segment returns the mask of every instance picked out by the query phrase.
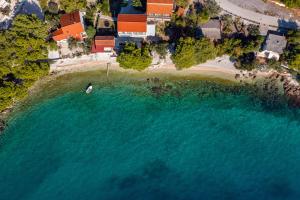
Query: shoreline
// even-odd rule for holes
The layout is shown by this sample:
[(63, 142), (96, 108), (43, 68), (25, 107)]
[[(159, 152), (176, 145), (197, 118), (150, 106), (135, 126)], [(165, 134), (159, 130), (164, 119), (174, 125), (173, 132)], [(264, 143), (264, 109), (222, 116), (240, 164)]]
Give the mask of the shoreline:
[[(234, 68), (230, 67), (218, 67), (198, 65), (187, 69), (179, 70), (176, 69), (174, 64), (165, 64), (159, 67), (150, 67), (142, 71), (140, 71), (129, 69), (124, 69), (120, 67), (118, 63), (110, 64), (109, 72), (117, 72), (137, 75), (142, 74), (152, 76), (159, 75), (163, 75), (181, 77), (190, 77), (202, 79), (207, 78), (223, 80), (237, 83), (239, 82), (235, 77), (236, 73), (240, 73), (240, 71)], [(41, 86), (50, 82), (61, 76), (74, 73), (88, 72), (97, 71), (107, 71), (107, 61), (90, 61), (77, 64), (71, 64), (58, 67), (50, 68), (49, 74), (36, 81), (28, 90), (28, 95), (34, 94)], [(12, 103), (14, 104), (1, 112), (0, 113), (0, 132), (6, 120), (10, 114), (18, 104), (23, 102), (24, 99)]]
[[(206, 78), (214, 80), (221, 80), (235, 83), (240, 84), (244, 83), (248, 83), (252, 84), (259, 80), (264, 80), (271, 76), (276, 72), (272, 71), (262, 72), (257, 70), (253, 71), (244, 71), (236, 69), (233, 65), (231, 66), (225, 63), (225, 66), (218, 66), (213, 62), (207, 64), (207, 63), (180, 70), (176, 69), (175, 64), (164, 64), (158, 67), (156, 66), (149, 67), (143, 71), (139, 71), (130, 69), (123, 69), (116, 63), (110, 65), (108, 75), (109, 77), (109, 72), (115, 72), (137, 75), (158, 76), (162, 75), (178, 77), (183, 77), (184, 78), (189, 77), (195, 79), (204, 79)], [(32, 95), (40, 89), (44, 85), (52, 81), (55, 81), (55, 79), (64, 75), (75, 73), (98, 71), (107, 71), (107, 62), (92, 61), (76, 64), (65, 65), (61, 67), (51, 68), (48, 75), (36, 81), (28, 90), (28, 96)], [(24, 98), (24, 99), (14, 102), (14, 104), (0, 113), (0, 133), (5, 129), (6, 125), (6, 121), (14, 110), (17, 105), (25, 101), (27, 97)]]
[[(248, 79), (242, 74), (252, 73), (256, 75), (256, 77), (264, 77), (268, 76), (271, 72), (250, 71), (252, 72), (243, 71), (236, 69), (233, 67), (214, 66), (210, 65), (203, 64), (180, 70), (176, 69), (175, 64), (165, 64), (161, 66), (157, 67), (150, 67), (142, 71), (140, 71), (129, 69), (125, 69), (121, 68), (118, 64), (111, 64), (109, 67), (109, 72), (112, 71), (124, 73), (135, 74), (140, 74), (142, 73), (151, 75), (156, 74), (161, 74), (179, 76), (177, 77), (195, 76), (213, 78), (222, 79), (234, 82), (238, 82), (242, 79)], [(50, 69), (50, 76), (57, 77), (67, 74), (73, 73), (93, 71), (101, 70), (103, 71), (107, 71), (107, 63), (105, 62), (101, 63), (98, 61), (85, 62), (87, 63), (78, 64), (66, 65), (62, 67), (57, 67), (53, 69)], [(238, 78), (236, 77), (237, 73), (238, 74), (242, 75)]]

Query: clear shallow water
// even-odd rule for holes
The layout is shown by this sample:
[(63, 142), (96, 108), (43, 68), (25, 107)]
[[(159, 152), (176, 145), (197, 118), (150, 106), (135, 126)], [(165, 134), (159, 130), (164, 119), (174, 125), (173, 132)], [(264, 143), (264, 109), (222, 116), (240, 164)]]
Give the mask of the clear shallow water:
[(233, 88), (199, 81), (193, 82), (184, 81), (170, 82), (172, 89), (164, 91), (162, 96), (152, 94), (146, 81), (127, 81), (120, 79), (112, 84), (98, 82), (92, 95), (85, 95), (79, 87), (86, 78), (83, 74), (80, 81), (74, 78), (63, 78), (58, 84), (63, 88), (70, 87), (68, 92), (54, 91), (55, 85), (49, 86), (43, 94), (45, 98), (36, 101), (13, 116), (5, 133), (1, 138), (0, 157), (0, 200), (25, 199), (35, 200), (86, 199), (156, 199), (196, 199), (239, 199), (243, 200), (258, 199), (300, 200), (300, 115), (297, 111), (284, 107), (279, 107), (271, 110), (265, 107), (263, 102)]

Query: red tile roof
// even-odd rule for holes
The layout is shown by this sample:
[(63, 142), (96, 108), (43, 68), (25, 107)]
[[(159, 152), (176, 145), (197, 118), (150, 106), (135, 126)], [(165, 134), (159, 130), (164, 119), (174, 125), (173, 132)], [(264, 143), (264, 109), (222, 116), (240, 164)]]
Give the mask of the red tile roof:
[(115, 40), (114, 36), (96, 36), (94, 42), (93, 41), (91, 52), (93, 53), (104, 52), (105, 48), (112, 48), (112, 50), (115, 46)]
[(147, 16), (143, 14), (119, 14), (118, 17), (118, 32), (147, 32)]
[(173, 11), (173, 6), (171, 5), (164, 5), (166, 6), (160, 5), (155, 5), (147, 4), (147, 12), (148, 16), (150, 14), (162, 14), (171, 15)]
[(147, 13), (148, 15), (155, 14), (171, 15), (173, 11), (173, 0), (148, 0), (147, 5)]
[(82, 22), (80, 20), (80, 12), (78, 11), (74, 11), (74, 12), (62, 15), (60, 19), (61, 28), (62, 27), (63, 27), (73, 24)]
[(153, 3), (168, 4), (173, 4), (174, 2), (174, 0), (147, 0), (147, 3)]
[(115, 40), (114, 36), (96, 36), (95, 39), (95, 45), (103, 45), (114, 46), (115, 44)]
[(65, 40), (63, 39), (68, 39), (69, 37), (73, 37), (78, 40), (83, 40), (81, 33), (84, 32), (84, 28), (80, 20), (80, 15), (79, 11), (76, 11), (71, 13), (63, 15), (60, 20), (61, 24), (61, 28), (57, 30), (53, 33), (53, 39), (56, 41)]

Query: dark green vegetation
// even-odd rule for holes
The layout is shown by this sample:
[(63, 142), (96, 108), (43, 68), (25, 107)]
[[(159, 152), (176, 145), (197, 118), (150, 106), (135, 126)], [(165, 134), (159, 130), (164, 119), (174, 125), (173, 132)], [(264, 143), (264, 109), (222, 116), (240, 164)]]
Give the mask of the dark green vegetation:
[[(213, 41), (203, 38), (203, 36), (199, 34), (199, 29), (201, 25), (211, 19), (213, 19), (220, 14), (220, 8), (214, 0), (208, 0), (203, 3), (194, 3), (189, 6), (187, 14), (183, 16), (174, 15), (171, 21), (166, 28), (166, 32), (169, 33), (170, 40), (176, 44), (175, 54), (172, 57), (173, 61), (178, 69), (187, 68), (197, 64), (203, 63), (210, 59), (214, 59), (218, 56), (229, 55), (236, 64), (236, 68), (244, 70), (251, 70), (255, 68), (262, 67), (260, 63), (257, 60), (254, 52), (259, 51), (264, 41), (264, 37), (260, 36), (260, 31), (258, 25), (245, 25), (240, 18), (233, 19), (232, 16), (226, 14), (221, 16), (220, 19), (222, 22), (222, 39)], [(272, 64), (273, 68), (278, 68), (278, 63)], [(268, 67), (264, 65), (263, 67)]]
[(288, 34), (288, 46), (285, 52), (284, 53), (284, 58), (288, 63), (290, 68), (294, 69), (295, 70), (300, 70), (300, 32), (298, 31), (290, 31)]
[(64, 1), (60, 1), (60, 3), (61, 9), (68, 13), (74, 11), (74, 10), (78, 10), (85, 9), (87, 5), (87, 1), (85, 0), (62, 0)]
[(28, 87), (29, 87), (38, 79), (42, 76), (47, 75), (49, 67), (47, 62), (43, 62), (47, 57), (49, 43), (45, 42), (48, 35), (48, 26), (37, 18), (36, 16), (28, 15), (18, 15), (14, 21), (11, 29), (0, 33), (0, 103), (0, 111), (12, 104), (12, 102), (26, 95)]
[(189, 10), (186, 15), (187, 16), (181, 16), (173, 15), (172, 21), (171, 25), (179, 27), (185, 27), (194, 28), (202, 24), (207, 22), (210, 19), (217, 16), (220, 12), (221, 10), (220, 8), (215, 1), (216, 0), (205, 0), (203, 4), (197, 3), (190, 5)]
[(300, 8), (300, 1), (298, 0), (281, 0), (281, 2), (282, 2), (288, 6), (288, 7), (295, 8)]
[(168, 46), (168, 43), (164, 42), (159, 42), (161, 43), (156, 43), (152, 44), (150, 48), (152, 49), (150, 50), (154, 50), (160, 57), (160, 58), (164, 58), (162, 59), (166, 58)]
[(100, 3), (97, 3), (98, 11), (101, 11), (102, 13), (102, 14), (111, 16), (111, 12), (109, 2), (109, 0), (104, 0)]
[(120, 64), (120, 67), (127, 69), (143, 70), (148, 67), (151, 63), (152, 62), (152, 58), (150, 55), (149, 45), (144, 45), (140, 48), (139, 48), (133, 43), (126, 43), (124, 47), (121, 52), (117, 58), (117, 60)]
[(221, 56), (227, 54), (233, 59), (237, 61), (237, 68), (242, 69), (251, 70), (256, 67), (256, 60), (253, 51), (258, 51), (263, 41), (263, 37), (257, 36), (249, 36), (240, 35), (230, 38), (225, 38), (219, 42), (213, 43), (209, 39), (203, 38), (196, 40), (190, 37), (185, 38), (181, 37), (177, 43), (175, 53), (172, 57), (173, 61), (178, 69), (187, 68), (197, 64), (205, 63), (208, 60), (216, 58), (217, 56)]
[(189, 37), (187, 38), (181, 38), (178, 43), (176, 49), (175, 53), (172, 57), (173, 61), (178, 69), (187, 68), (193, 66), (193, 65), (203, 63), (210, 59), (214, 59), (217, 55), (217, 52), (215, 47), (213, 43), (212, 43), (207, 39), (205, 38), (198, 40)]
[(176, 5), (177, 5), (184, 8), (188, 6), (188, 1), (186, 0), (175, 0)]
[(135, 7), (142, 7), (142, 4), (141, 0), (132, 0), (132, 5)]

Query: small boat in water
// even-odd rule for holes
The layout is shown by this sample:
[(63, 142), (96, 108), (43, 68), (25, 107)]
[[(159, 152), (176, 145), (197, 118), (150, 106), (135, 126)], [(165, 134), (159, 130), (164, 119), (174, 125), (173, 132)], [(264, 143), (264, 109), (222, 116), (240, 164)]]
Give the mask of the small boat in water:
[(88, 94), (92, 92), (93, 88), (92, 84), (90, 82), (86, 88), (86, 94)]

